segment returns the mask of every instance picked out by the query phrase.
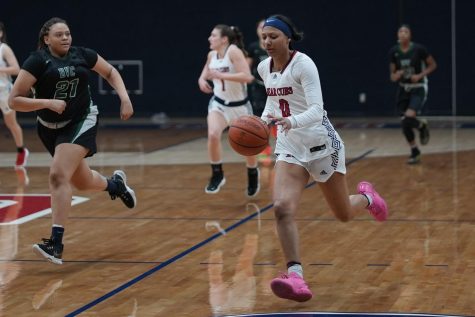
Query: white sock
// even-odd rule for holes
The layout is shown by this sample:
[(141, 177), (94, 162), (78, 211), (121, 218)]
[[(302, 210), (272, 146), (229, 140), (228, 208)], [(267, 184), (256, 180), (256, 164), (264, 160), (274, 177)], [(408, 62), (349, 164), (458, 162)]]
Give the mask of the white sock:
[(371, 195), (363, 194), (367, 199), (368, 200), (368, 204), (367, 207), (371, 205), (373, 202)]
[(289, 274), (293, 272), (294, 273), (298, 274), (302, 279), (303, 277), (303, 270), (302, 266), (298, 264), (295, 264), (288, 268), (288, 272)]

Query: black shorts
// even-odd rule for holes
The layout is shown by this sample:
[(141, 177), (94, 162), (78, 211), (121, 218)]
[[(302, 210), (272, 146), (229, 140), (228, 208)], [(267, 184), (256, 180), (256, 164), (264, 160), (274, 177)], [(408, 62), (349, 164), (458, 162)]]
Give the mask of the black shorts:
[(427, 91), (425, 87), (412, 88), (408, 90), (402, 87), (398, 87), (397, 96), (397, 107), (400, 112), (403, 113), (408, 109), (412, 109), (418, 114), (422, 113), (427, 96)]
[(96, 138), (98, 125), (97, 114), (90, 114), (81, 121), (75, 121), (68, 124), (64, 127), (59, 129), (52, 129), (44, 126), (42, 123), (38, 122), (37, 131), (42, 142), (50, 154), (54, 156), (56, 146), (63, 143), (78, 144), (89, 150), (85, 157), (89, 157), (93, 155), (97, 152)]

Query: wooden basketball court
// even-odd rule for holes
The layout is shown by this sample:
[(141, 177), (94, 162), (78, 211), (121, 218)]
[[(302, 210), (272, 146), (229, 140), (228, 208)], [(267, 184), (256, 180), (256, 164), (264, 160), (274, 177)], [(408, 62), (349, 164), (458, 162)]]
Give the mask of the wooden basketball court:
[[(410, 166), (405, 164), (408, 150), (399, 129), (348, 125), (335, 125), (346, 143), (348, 180), (352, 193), (360, 180), (372, 181), (386, 199), (390, 209), (389, 221), (376, 224), (369, 215), (362, 215), (350, 223), (339, 223), (329, 211), (317, 185), (310, 183), (303, 196), (297, 218), (300, 231), (302, 258), (306, 279), (315, 296), (305, 304), (275, 298), (269, 287), (270, 280), (286, 268), (275, 230), (271, 200), (272, 166), (261, 166), (261, 191), (257, 199), (249, 200), (244, 195), (247, 177), (244, 162), (225, 145), (224, 166), (227, 183), (217, 195), (208, 195), (203, 192), (211, 172), (207, 163), (205, 126), (191, 126), (184, 124), (161, 129), (101, 128), (98, 140), (100, 153), (90, 160), (91, 166), (108, 176), (117, 168), (126, 171), (129, 185), (137, 192), (138, 206), (131, 211), (117, 200), (112, 201), (106, 192), (94, 193), (74, 192), (75, 200), (65, 234), (64, 264), (60, 266), (36, 258), (31, 246), (50, 235), (51, 217), (44, 205), (48, 192), (48, 165), (50, 160), (32, 129), (26, 129), (26, 143), (31, 152), (26, 175), (12, 167), (15, 156), (13, 142), (2, 127), (0, 182), (0, 214), (4, 223), (0, 228), (0, 316), (223, 316), (288, 312), (416, 313), (475, 316), (475, 209), (472, 204), (475, 193), (475, 129), (436, 125), (431, 131), (431, 142), (423, 149), (422, 165)], [(20, 223), (14, 221), (27, 209), (33, 214), (46, 209), (46, 215)]]

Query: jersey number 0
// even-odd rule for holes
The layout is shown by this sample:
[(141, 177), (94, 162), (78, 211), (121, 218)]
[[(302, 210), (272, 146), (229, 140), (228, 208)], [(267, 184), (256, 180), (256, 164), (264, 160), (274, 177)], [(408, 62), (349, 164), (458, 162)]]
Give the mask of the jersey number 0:
[(282, 117), (287, 117), (291, 116), (289, 104), (285, 99), (279, 99), (279, 107), (282, 113)]

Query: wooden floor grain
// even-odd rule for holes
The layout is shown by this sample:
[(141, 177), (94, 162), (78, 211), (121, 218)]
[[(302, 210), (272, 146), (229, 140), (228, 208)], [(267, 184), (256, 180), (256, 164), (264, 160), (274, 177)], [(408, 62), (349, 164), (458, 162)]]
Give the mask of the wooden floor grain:
[[(119, 149), (122, 154), (138, 151), (145, 155), (142, 162), (114, 165), (104, 160), (94, 168), (108, 176), (117, 168), (123, 168), (127, 173), (129, 185), (137, 192), (138, 206), (133, 210), (126, 209), (118, 200), (112, 201), (106, 193), (73, 192), (77, 196), (89, 199), (73, 207), (65, 234), (64, 265), (58, 266), (43, 261), (34, 255), (30, 246), (50, 234), (51, 214), (22, 224), (0, 226), (0, 316), (64, 316), (77, 311), (82, 316), (215, 316), (251, 313), (312, 311), (424, 313), (475, 316), (475, 210), (473, 206), (475, 148), (449, 150), (456, 144), (472, 144), (473, 129), (457, 131), (455, 139), (451, 130), (435, 130), (434, 147), (448, 150), (424, 152), (422, 165), (411, 166), (405, 165), (406, 151), (399, 129), (341, 131), (340, 132), (346, 141), (348, 161), (369, 149), (380, 149), (380, 153), (354, 160), (348, 167), (348, 183), (353, 193), (359, 180), (370, 180), (386, 199), (390, 209), (390, 217), (386, 223), (375, 223), (367, 213), (348, 223), (338, 223), (330, 212), (317, 185), (312, 185), (304, 192), (297, 217), (301, 238), (301, 250), (305, 277), (315, 296), (307, 303), (295, 303), (277, 298), (270, 292), (269, 281), (284, 270), (284, 261), (275, 230), (271, 202), (272, 167), (261, 165), (262, 191), (255, 200), (245, 198), (246, 174), (244, 162), (227, 151), (224, 167), (227, 183), (218, 195), (205, 195), (204, 189), (210, 173), (208, 163), (199, 160), (191, 165), (187, 157), (201, 157), (206, 150), (203, 146), (203, 131), (176, 131), (176, 140), (170, 132), (132, 130), (119, 135), (129, 147)], [(44, 155), (36, 139), (31, 135), (32, 160), (37, 166), (27, 167), (28, 186), (22, 174), (8, 166), (0, 167), (0, 195), (19, 195), (15, 205), (0, 209), (3, 217), (13, 217), (28, 204), (26, 195), (48, 194), (47, 178), (48, 173), (47, 156), (40, 160), (34, 156)], [(115, 156), (118, 142), (113, 137), (100, 139), (100, 147)], [(367, 136), (383, 134), (394, 143), (390, 145), (383, 139), (361, 139), (362, 132)], [(155, 157), (175, 157), (175, 164), (165, 164)]]

